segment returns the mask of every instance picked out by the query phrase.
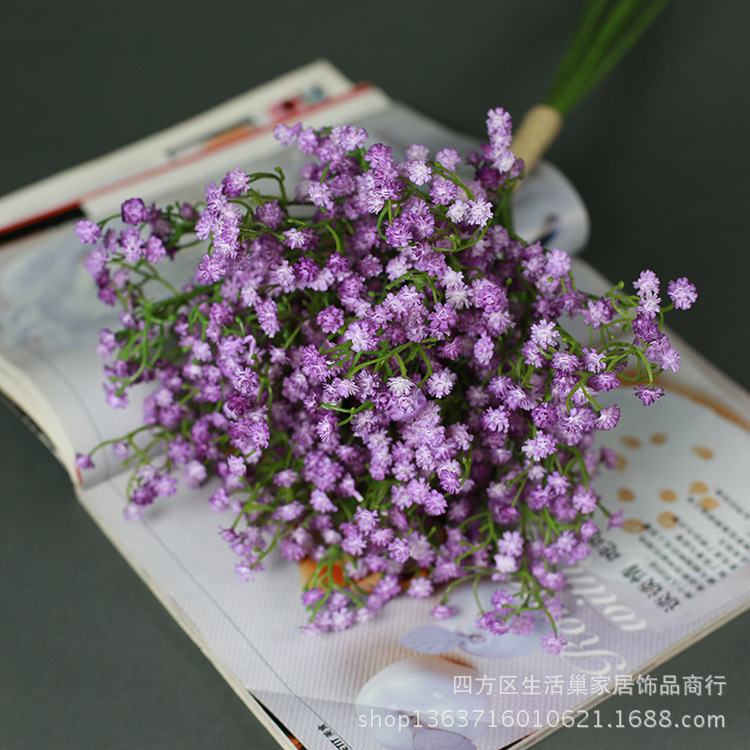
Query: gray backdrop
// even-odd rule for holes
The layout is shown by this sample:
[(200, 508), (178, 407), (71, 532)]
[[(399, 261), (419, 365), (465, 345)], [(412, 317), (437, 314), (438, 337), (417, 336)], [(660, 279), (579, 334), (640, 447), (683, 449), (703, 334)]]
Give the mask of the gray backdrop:
[[(0, 30), (2, 133), (0, 140), (0, 195), (150, 134), (318, 57), (327, 57), (352, 79), (372, 81), (390, 94), (451, 127), (481, 137), (486, 109), (502, 104), (517, 118), (543, 95), (580, 7), (579, 0), (510, 0), (468, 3), (391, 0), (368, 6), (348, 2), (294, 3), (183, 2), (158, 3), (22, 3), (5, 15)], [(78, 506), (65, 473), (11, 412), (0, 404), (0, 747), (10, 750), (38, 748), (272, 748), (275, 744)], [(585, 257), (610, 278), (632, 280), (646, 267), (668, 278), (686, 275), (699, 285), (699, 305), (670, 322), (683, 337), (745, 387), (750, 389), (746, 241), (750, 61), (746, 45), (750, 7), (746, 2), (679, 0), (670, 8), (604, 86), (572, 113), (549, 156), (576, 184), (591, 213), (592, 237)], [(750, 615), (744, 615), (653, 673), (726, 677), (725, 695), (709, 699), (616, 697), (601, 706), (603, 716), (647, 708), (726, 716), (724, 730), (565, 729), (542, 743), (540, 748), (649, 747), (740, 747), (746, 744), (747, 637)]]

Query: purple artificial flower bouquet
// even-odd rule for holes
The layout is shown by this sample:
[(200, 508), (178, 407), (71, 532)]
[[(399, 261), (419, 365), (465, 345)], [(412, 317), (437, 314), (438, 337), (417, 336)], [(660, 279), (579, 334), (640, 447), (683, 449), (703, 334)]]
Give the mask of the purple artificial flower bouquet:
[[(632, 380), (637, 398), (650, 405), (664, 393), (653, 380), (662, 369), (678, 370), (679, 358), (662, 329), (664, 310), (690, 307), (697, 294), (686, 278), (669, 283), (664, 307), (658, 278), (644, 270), (628, 295), (620, 284), (601, 297), (577, 290), (568, 255), (514, 235), (509, 220), (509, 199), (525, 168), (511, 149), (511, 118), (500, 108), (488, 114), (488, 142), (466, 158), (474, 179), (458, 177), (459, 154), (447, 148), (431, 156), (423, 146), (410, 147), (403, 162), (357, 127), (312, 128), (277, 126), (276, 137), (317, 160), (304, 168), (294, 196), (288, 195), (281, 171), (249, 175), (237, 169), (207, 187), (205, 204), (155, 207), (133, 198), (122, 204), (121, 230), (82, 220), (76, 233), (94, 247), (86, 261), (104, 303), (121, 306), (119, 332), (102, 331), (98, 350), (106, 358), (107, 401), (120, 408), (135, 384), (151, 383), (141, 428), (112, 442), (115, 453), (133, 468), (126, 516), (137, 519), (156, 498), (174, 495), (179, 479), (194, 488), (211, 480), (210, 506), (233, 517), (220, 534), (237, 555), (236, 574), (250, 580), (273, 549), (289, 560), (307, 564), (302, 599), (310, 613), (307, 632), (337, 631), (367, 620), (398, 594), (421, 599), (443, 591), (435, 616), (450, 615), (450, 591), (459, 583), (489, 577), (499, 585), (490, 611), (478, 613), (478, 624), (494, 633), (530, 631), (535, 611), (559, 616), (556, 594), (565, 584), (564, 567), (588, 555), (598, 507), (617, 525), (622, 515), (609, 513), (591, 487), (591, 480), (615, 455), (594, 447), (595, 433), (616, 427), (620, 410), (596, 399)], [(178, 290), (160, 269), (196, 241), (208, 245), (191, 283)], [(582, 343), (565, 328), (567, 319), (581, 317), (592, 334)], [(544, 646), (558, 652), (564, 640), (548, 634)]]

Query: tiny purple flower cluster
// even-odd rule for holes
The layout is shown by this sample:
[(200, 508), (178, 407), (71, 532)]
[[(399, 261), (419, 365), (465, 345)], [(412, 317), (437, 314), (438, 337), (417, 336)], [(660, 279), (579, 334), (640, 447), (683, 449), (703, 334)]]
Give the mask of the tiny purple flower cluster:
[[(514, 598), (501, 589), (481, 624), (493, 632), (528, 632), (533, 624), (532, 609), (543, 609), (554, 619), (558, 605), (545, 603), (565, 585), (564, 567), (587, 556), (596, 529), (591, 516), (600, 505), (589, 481), (614, 456), (593, 446), (595, 431), (615, 428), (620, 414), (616, 406), (600, 407), (596, 396), (621, 386), (629, 363), (637, 364), (637, 396), (647, 405), (663, 395), (653, 378), (662, 369), (678, 369), (679, 358), (662, 329), (658, 278), (646, 270), (635, 284), (636, 295), (623, 295), (618, 287), (600, 298), (575, 290), (566, 253), (521, 241), (500, 220), (524, 165), (512, 154), (510, 116), (498, 108), (487, 115), (489, 142), (468, 157), (476, 178), (464, 182), (454, 171), (461, 157), (449, 148), (431, 157), (425, 146), (413, 145), (400, 162), (385, 144), (367, 145), (367, 133), (354, 126), (314, 129), (278, 125), (276, 137), (318, 159), (304, 168), (295, 196), (287, 197), (281, 172), (251, 175), (236, 169), (207, 187), (205, 206), (146, 207), (138, 198), (123, 203), (119, 232), (83, 220), (76, 229), (81, 240), (95, 246), (86, 262), (105, 303), (120, 302), (122, 331), (102, 331), (98, 350), (107, 361), (107, 400), (114, 406), (124, 406), (130, 386), (150, 381), (142, 428), (114, 443), (119, 456), (135, 464), (127, 515), (137, 518), (149, 503), (175, 493), (178, 475), (191, 488), (212, 481), (210, 507), (236, 515), (221, 535), (237, 555), (236, 575), (249, 581), (273, 548), (290, 561), (314, 563), (301, 599), (312, 614), (306, 632), (338, 631), (367, 620), (398, 594), (422, 599), (467, 580), (520, 581), (523, 596)], [(164, 280), (157, 268), (195, 238), (209, 244), (190, 284), (177, 291)], [(600, 338), (600, 347), (582, 345), (563, 327), (564, 317), (582, 316)], [(686, 309), (695, 299), (695, 287), (681, 278), (667, 288), (675, 308)], [(267, 195), (252, 185), (276, 179), (279, 194)], [(432, 611), (439, 618), (451, 613), (445, 601)], [(548, 636), (546, 647), (558, 651), (563, 641)], [(151, 436), (148, 454), (139, 441), (143, 432)], [(632, 342), (615, 337), (632, 328)]]

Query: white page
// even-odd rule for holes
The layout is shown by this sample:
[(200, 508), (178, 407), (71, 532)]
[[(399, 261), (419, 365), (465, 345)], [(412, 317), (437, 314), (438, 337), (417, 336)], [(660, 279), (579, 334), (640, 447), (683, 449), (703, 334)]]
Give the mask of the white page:
[[(220, 520), (210, 512), (201, 493), (183, 493), (151, 509), (144, 523), (129, 523), (122, 520), (125, 474), (82, 491), (82, 501), (120, 550), (241, 694), (247, 689), (269, 707), (310, 748), (330, 746), (332, 736), (355, 748), (379, 747), (376, 728), (361, 725), (362, 710), (355, 707), (357, 695), (369, 681), (386, 680), (393, 664), (414, 658), (400, 669), (414, 680), (414, 689), (398, 708), (404, 716), (415, 710), (420, 685), (437, 677), (428, 670), (446, 662), (440, 655), (425, 660), (398, 640), (420, 626), (434, 624), (426, 614), (435, 602), (404, 600), (391, 603), (380, 619), (349, 631), (311, 641), (297, 633), (306, 616), (298, 600), (298, 576), (293, 564), (279, 560), (252, 585), (236, 581), (232, 574), (233, 557), (215, 534)], [(596, 700), (601, 683), (659, 661), (667, 653), (683, 646), (708, 626), (744, 607), (748, 596), (747, 566), (743, 563), (727, 573), (726, 580), (696, 593), (689, 616), (655, 620), (648, 597), (632, 596), (631, 579), (600, 565), (595, 555), (585, 572), (600, 577), (606, 591), (591, 592), (578, 580), (578, 592), (565, 595), (569, 616), (560, 626), (570, 643), (559, 657), (535, 649), (523, 656), (517, 651), (535, 643), (533, 636), (509, 656), (491, 658), (459, 647), (448, 654), (463, 664), (455, 676), (535, 676), (550, 688), (537, 696), (526, 692), (493, 697), (488, 704), (476, 694), (444, 695), (446, 711), (480, 711), (486, 724), (499, 724), (502, 711), (537, 711), (541, 720), (585, 700)], [(706, 441), (719, 456), (729, 443), (747, 452), (748, 434), (725, 418), (727, 404), (750, 422), (747, 396), (695, 356), (683, 355), (683, 377), (673, 382), (669, 412), (673, 424), (698, 424)], [(5, 350), (16, 364), (34, 373), (33, 380), (51, 401), (66, 402), (64, 421), (78, 427), (75, 402), (88, 393), (94, 370), (77, 356), (71, 342), (60, 355), (48, 356), (60, 341), (52, 330), (21, 316), (7, 328)], [(398, 146), (443, 137), (442, 129), (399, 106), (381, 110), (383, 94), (360, 89), (358, 95), (339, 103), (346, 121), (369, 123), (372, 134)], [(566, 200), (540, 211), (546, 198), (531, 200), (525, 210), (535, 218), (527, 232), (546, 231), (548, 217), (564, 215), (563, 203), (575, 208), (561, 228), (578, 227), (569, 236), (585, 237), (587, 225), (566, 185), (552, 169), (554, 186), (549, 193), (565, 195)], [(747, 509), (746, 480), (737, 461), (727, 460), (696, 478)], [(645, 444), (664, 425), (659, 406), (645, 410), (632, 396), (625, 414), (636, 418), (630, 431)], [(538, 716), (532, 715), (530, 727), (480, 726), (482, 733), (468, 738), (479, 748), (497, 747), (532, 731)], [(661, 447), (661, 465), (684, 461), (684, 444), (676, 442)], [(587, 693), (557, 694), (555, 685), (571, 686), (576, 675), (585, 675)], [(641, 477), (619, 473), (616, 480), (646, 496)], [(440, 739), (459, 744), (462, 734), (442, 725)], [(413, 723), (394, 737), (411, 743), (416, 730)], [(86, 338), (87, 314), (80, 323), (64, 326)], [(77, 396), (63, 395), (65, 381), (81, 384)], [(5, 279), (11, 255), (0, 256), (0, 279)], [(196, 177), (187, 190), (198, 194), (207, 178)], [(581, 265), (579, 274), (595, 285), (601, 281)], [(32, 265), (12, 272), (34, 279)], [(371, 108), (356, 119), (357, 100)], [(194, 164), (173, 184), (183, 186)], [(164, 185), (159, 175), (150, 183), (155, 191)], [(16, 285), (8, 283), (4, 293), (12, 298)], [(671, 502), (689, 503), (683, 487), (683, 495)], [(647, 627), (629, 628), (643, 620)], [(458, 627), (444, 620), (445, 629)], [(80, 364), (87, 375), (76, 372)]]
[[(106, 439), (125, 434), (139, 425), (146, 388), (135, 388), (128, 409), (110, 409), (104, 400), (102, 362), (94, 351), (101, 328), (119, 329), (118, 313), (97, 300), (94, 284), (83, 265), (90, 248), (81, 245), (74, 233), (74, 221), (48, 229), (43, 229), (0, 246), (0, 387), (51, 441), (54, 451), (75, 482), (93, 483), (119, 469), (119, 463), (107, 450), (97, 454), (97, 466), (83, 477), (75, 466), (75, 451), (87, 452)], [(71, 196), (93, 221), (117, 213), (122, 200), (134, 194), (163, 205), (177, 198), (194, 201), (202, 200), (207, 182), (223, 175), (235, 165), (262, 172), (278, 165), (294, 175), (304, 161), (297, 150), (283, 148), (273, 137), (274, 113), (282, 103), (295, 102), (298, 116), (306, 116), (319, 125), (358, 119), (388, 107), (389, 99), (373, 86), (355, 86), (327, 63), (317, 63), (274, 81), (192, 120), (105, 157), (0, 199), (0, 233), (6, 223), (24, 220), (42, 208), (53, 212)], [(196, 246), (167, 267), (167, 277), (180, 285), (190, 280), (202, 250)], [(230, 131), (238, 120), (254, 124), (221, 147), (210, 145), (215, 133)], [(123, 181), (124, 170), (137, 178)]]
[[(617, 678), (659, 662), (665, 654), (687, 645), (702, 629), (745, 606), (750, 590), (747, 564), (728, 572), (724, 581), (695, 594), (694, 600), (669, 611), (660, 610), (647, 595), (627, 596), (637, 588), (619, 574), (631, 559), (609, 562), (595, 549), (580, 572), (571, 574), (572, 588), (563, 595), (568, 614), (558, 626), (569, 642), (559, 656), (547, 654), (539, 646), (538, 634), (512, 644), (505, 656), (482, 656), (482, 646), (472, 646), (474, 654), (459, 646), (442, 655), (424, 657), (398, 643), (400, 638), (427, 624), (454, 632), (471, 625), (474, 604), (454, 618), (436, 622), (427, 614), (439, 599), (417, 601), (404, 598), (390, 603), (373, 621), (344, 632), (309, 638), (297, 630), (306, 622), (296, 564), (276, 558), (250, 584), (233, 576), (234, 555), (218, 537), (218, 525), (230, 525), (232, 517), (215, 515), (205, 502), (210, 490), (184, 492), (151, 508), (142, 522), (126, 522), (120, 513), (126, 502), (122, 477), (82, 491), (82, 501), (143, 577), (200, 632), (199, 637), (247, 690), (264, 704), (311, 750), (328, 747), (329, 740), (318, 727), (323, 724), (352, 749), (380, 748), (371, 729), (371, 706), (356, 707), (357, 696), (368, 680), (381, 680), (396, 700), (405, 680), (413, 680), (404, 704), (390, 707), (407, 715), (432, 700), (441, 713), (468, 711), (483, 715), (489, 726), (472, 740), (477, 748), (497, 748), (526, 734), (520, 727), (501, 727), (501, 716), (530, 714), (531, 723), (601, 697), (598, 693)], [(652, 435), (669, 429), (670, 440), (658, 446), (661, 470), (645, 474), (636, 460), (620, 471), (607, 473), (596, 485), (611, 508), (613, 482), (657, 494), (664, 476), (679, 475), (685, 441), (665, 424), (695, 425), (701, 429), (701, 441), (716, 450), (715, 474), (700, 474), (709, 485), (713, 479), (732, 491), (733, 498), (748, 514), (749, 467), (724, 451), (750, 452), (750, 435), (711, 408), (671, 391), (659, 406), (646, 408), (630, 393), (620, 398), (626, 434), (647, 444)], [(459, 661), (455, 675), (492, 678), (514, 677), (517, 694), (497, 695), (457, 694), (438, 699), (418, 695), (435, 680), (430, 670), (445, 657)], [(688, 503), (686, 495), (669, 505), (678, 514)], [(586, 692), (567, 694), (572, 685), (580, 685), (582, 674)], [(750, 523), (734, 529), (750, 540)], [(404, 662), (397, 677), (387, 674), (397, 662)], [(649, 555), (640, 555), (641, 566), (649, 568)], [(691, 386), (701, 392), (701, 381), (692, 380)], [(621, 449), (621, 438), (610, 441)]]
[[(74, 224), (67, 223), (0, 246), (0, 386), (52, 440), (59, 458), (76, 482), (93, 483), (117, 470), (118, 463), (108, 451), (100, 453), (96, 468), (81, 477), (74, 464), (75, 451), (87, 452), (106, 439), (124, 434), (138, 426), (145, 389), (135, 389), (127, 410), (111, 409), (105, 405), (100, 362), (94, 351), (101, 328), (119, 329), (117, 312), (97, 301), (94, 286), (83, 264), (89, 248), (81, 245), (74, 234)], [(416, 140), (434, 152), (448, 145), (464, 152), (477, 146), (471, 139), (452, 132), (396, 102), (372, 86), (351, 86), (344, 91), (336, 75), (332, 85), (329, 67), (311, 67), (263, 88), (200, 118), (122, 151), (136, 154), (135, 163), (142, 166), (147, 156), (205, 137), (206, 128), (229, 127), (240, 105), (245, 113), (258, 111), (254, 119), (261, 121), (273, 101), (285, 101), (295, 92), (315, 88), (325, 99), (304, 109), (305, 124), (316, 125), (353, 123), (367, 128), (372, 140), (386, 142), (400, 155)], [(280, 147), (267, 125), (245, 133), (242, 138), (221, 149), (188, 152), (176, 147), (178, 157), (154, 172), (141, 170), (139, 180), (126, 186), (132, 193), (120, 194), (121, 182), (90, 193), (82, 205), (94, 221), (117, 212), (123, 197), (134, 195), (161, 205), (176, 200), (201, 201), (208, 181), (219, 179), (235, 165), (251, 173), (282, 167), (291, 184), (306, 159), (298, 150)], [(565, 177), (551, 164), (543, 164), (515, 196), (517, 230), (532, 239), (551, 237), (557, 246), (572, 253), (581, 249), (588, 235), (588, 218), (582, 201)], [(35, 200), (47, 200), (74, 179), (80, 192), (85, 178), (104, 180), (105, 166), (112, 161), (112, 175), (118, 175), (122, 159), (120, 153), (100, 159), (90, 170), (80, 168), (69, 178), (63, 175), (0, 200), (0, 211), (34, 211)], [(189, 281), (202, 251), (198, 246), (181, 255), (164, 271), (176, 286)]]

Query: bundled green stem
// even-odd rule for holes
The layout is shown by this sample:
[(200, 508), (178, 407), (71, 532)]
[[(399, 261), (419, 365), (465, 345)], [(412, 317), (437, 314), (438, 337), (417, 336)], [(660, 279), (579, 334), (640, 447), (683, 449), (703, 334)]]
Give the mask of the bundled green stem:
[(576, 31), (545, 99), (545, 103), (555, 108), (564, 116), (602, 80), (634, 45), (667, 4), (669, 0), (587, 0)]

